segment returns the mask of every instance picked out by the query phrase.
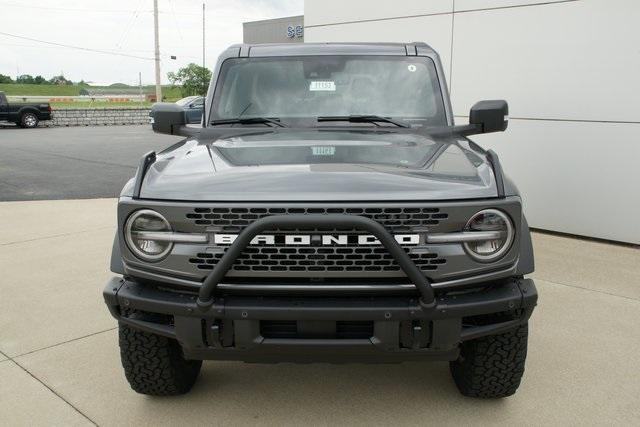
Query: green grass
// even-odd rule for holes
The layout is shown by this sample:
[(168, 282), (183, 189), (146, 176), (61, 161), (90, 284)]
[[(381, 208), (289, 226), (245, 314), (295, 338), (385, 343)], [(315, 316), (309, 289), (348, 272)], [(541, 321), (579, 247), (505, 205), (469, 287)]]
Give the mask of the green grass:
[[(180, 87), (164, 86), (163, 85), (162, 90), (163, 97), (165, 97), (168, 102), (174, 102), (179, 99), (183, 98)], [(155, 93), (155, 86), (147, 86), (142, 88), (144, 92), (145, 88), (149, 93)]]
[(0, 91), (4, 91), (7, 96), (18, 96), (22, 95), (31, 96), (78, 96), (81, 88), (80, 86), (65, 85), (46, 85), (24, 84), (0, 84)]

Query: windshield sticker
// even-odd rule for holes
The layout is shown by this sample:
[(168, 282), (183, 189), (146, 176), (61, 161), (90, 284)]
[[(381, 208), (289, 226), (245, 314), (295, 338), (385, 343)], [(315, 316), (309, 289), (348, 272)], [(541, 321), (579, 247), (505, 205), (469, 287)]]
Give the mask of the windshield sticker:
[(311, 81), (310, 83), (309, 90), (312, 91), (336, 91), (336, 86), (334, 81)]
[(409, 65), (407, 66), (409, 67), (407, 67), (410, 72), (414, 72), (418, 69), (417, 68), (415, 65), (411, 64)]
[(312, 152), (314, 156), (333, 156), (335, 153), (335, 147), (331, 146), (314, 146), (310, 148), (312, 148)]

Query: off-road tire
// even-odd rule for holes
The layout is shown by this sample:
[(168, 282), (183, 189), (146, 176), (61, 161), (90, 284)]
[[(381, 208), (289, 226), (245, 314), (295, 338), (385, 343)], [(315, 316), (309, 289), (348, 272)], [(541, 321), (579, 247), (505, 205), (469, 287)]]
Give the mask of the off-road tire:
[(510, 331), (496, 335), (487, 336), (462, 343), (460, 358), (450, 363), (450, 371), (459, 390), (464, 396), (483, 398), (500, 398), (509, 396), (515, 393), (520, 384), (524, 371), (527, 349), (528, 327), (526, 323)]
[(183, 355), (182, 350), (177, 341), (161, 336), (145, 332), (120, 324), (119, 329), (119, 339), (121, 359), (127, 380), (134, 391), (142, 394), (158, 396), (180, 395), (188, 392), (194, 385), (201, 368), (202, 360), (186, 360)]
[(36, 114), (32, 112), (24, 112), (20, 117), (19, 125), (24, 128), (33, 128), (37, 127), (39, 122), (38, 118)]

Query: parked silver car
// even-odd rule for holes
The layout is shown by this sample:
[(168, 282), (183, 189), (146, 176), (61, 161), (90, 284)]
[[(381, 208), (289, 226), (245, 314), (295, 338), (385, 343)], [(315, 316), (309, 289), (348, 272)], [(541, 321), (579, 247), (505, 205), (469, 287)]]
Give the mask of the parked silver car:
[[(187, 124), (199, 124), (201, 123), (204, 110), (204, 97), (200, 96), (189, 96), (179, 100), (174, 103), (179, 106), (184, 110)], [(150, 123), (153, 124), (153, 111), (155, 103), (149, 114)]]

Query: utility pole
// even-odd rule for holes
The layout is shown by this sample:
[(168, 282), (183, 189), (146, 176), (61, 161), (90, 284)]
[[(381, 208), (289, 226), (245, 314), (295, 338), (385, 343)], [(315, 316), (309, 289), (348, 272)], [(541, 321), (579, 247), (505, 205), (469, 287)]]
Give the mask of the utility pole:
[(202, 51), (203, 83), (202, 94), (204, 95), (206, 92), (206, 78), (205, 45), (205, 4), (203, 1), (202, 8), (202, 38), (203, 36), (202, 45)]
[(141, 78), (141, 72), (139, 72), (139, 98), (141, 105), (142, 108), (143, 104), (143, 103), (145, 99), (143, 95), (142, 85)]
[(161, 76), (160, 71), (160, 59), (159, 36), (158, 11), (158, 0), (154, 0), (154, 25), (155, 47), (155, 69), (156, 91), (156, 102), (162, 102)]

